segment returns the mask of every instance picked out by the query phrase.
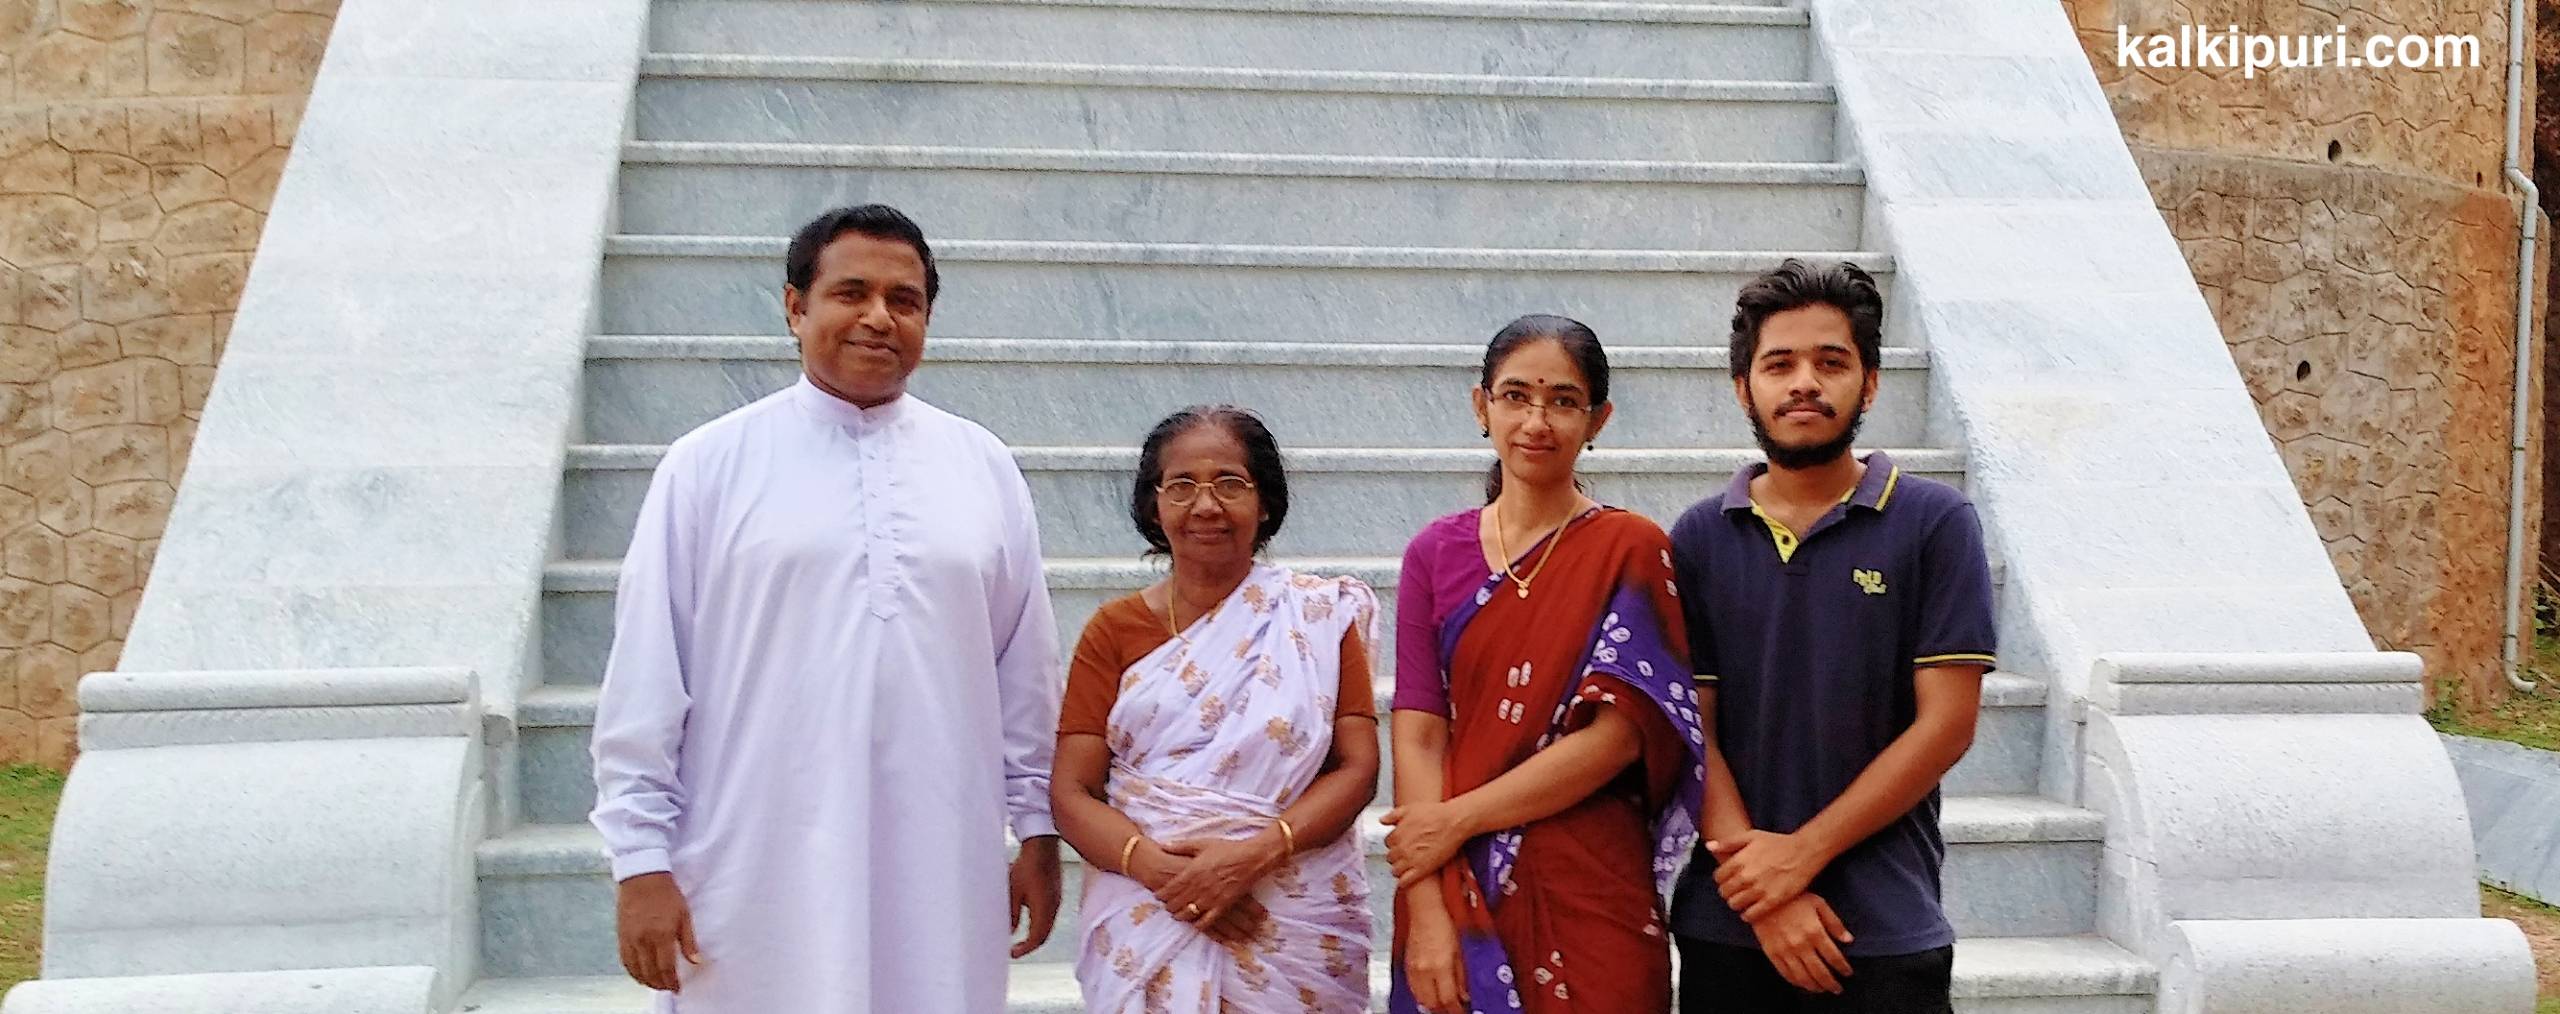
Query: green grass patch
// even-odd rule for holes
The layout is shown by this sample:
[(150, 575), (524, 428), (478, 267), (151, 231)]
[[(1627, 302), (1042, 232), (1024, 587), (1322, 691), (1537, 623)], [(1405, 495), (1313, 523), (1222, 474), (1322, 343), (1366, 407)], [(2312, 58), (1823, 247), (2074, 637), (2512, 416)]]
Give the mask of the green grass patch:
[[(2524, 674), (2542, 685), (2538, 694), (2513, 694), (2504, 703), (2484, 711), (2465, 713), (2454, 704), (2451, 688), (2440, 688), (2426, 718), (2442, 733), (2506, 741), (2539, 749), (2560, 751), (2560, 633), (2555, 633), (2537, 613), (2537, 631), (2529, 657), (2524, 660)], [(2560, 608), (2547, 589), (2537, 594), (2538, 606)]]
[(61, 773), (33, 766), (0, 767), (0, 990), (38, 975), (43, 925), (42, 906), (49, 838), (64, 779)]
[(2560, 920), (2560, 908), (2534, 898), (2512, 892), (2496, 886), (2484, 883), (2482, 887), (2485, 902), (2515, 907), (2532, 916)]
[(2560, 687), (2546, 681), (2541, 692), (2533, 695), (2516, 694), (2494, 708), (2474, 714), (2463, 714), (2450, 704), (2451, 693), (2439, 693), (2437, 705), (2429, 710), (2428, 719), (2437, 730), (2444, 733), (2512, 742), (2537, 749), (2560, 751)]

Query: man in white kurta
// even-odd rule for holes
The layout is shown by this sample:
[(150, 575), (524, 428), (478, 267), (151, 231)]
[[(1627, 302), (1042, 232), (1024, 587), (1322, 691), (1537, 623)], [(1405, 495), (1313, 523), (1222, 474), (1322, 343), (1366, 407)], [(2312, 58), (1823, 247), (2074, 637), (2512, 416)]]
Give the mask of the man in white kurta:
[(702, 960), (677, 967), (681, 992), (659, 994), (660, 1010), (732, 1014), (843, 1012), (994, 1014), (1004, 1007), (1009, 915), (1005, 825), (1026, 841), (1051, 834), (1046, 782), (1057, 711), (1056, 641), (1028, 488), (1006, 448), (984, 428), (902, 394), (866, 409), (812, 382), (829, 371), (822, 346), (799, 383), (703, 426), (674, 443), (654, 476), (622, 570), (614, 644), (599, 700), (593, 747), (600, 798), (592, 820), (605, 837), (616, 881), (671, 871)]

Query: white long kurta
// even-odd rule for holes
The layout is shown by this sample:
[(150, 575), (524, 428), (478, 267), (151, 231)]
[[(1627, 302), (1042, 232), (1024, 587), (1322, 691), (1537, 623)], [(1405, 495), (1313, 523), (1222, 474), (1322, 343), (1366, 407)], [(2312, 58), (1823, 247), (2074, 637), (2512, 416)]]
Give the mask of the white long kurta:
[(705, 965), (680, 967), (682, 996), (659, 995), (660, 1010), (725, 1014), (840, 1012), (995, 1014), (1003, 1009), (1008, 935), (1005, 820), (1020, 837), (1052, 834), (1046, 788), (1058, 706), (1057, 647), (1029, 491), (1007, 449), (982, 427), (909, 397), (864, 411), (801, 382), (697, 429), (672, 445), (651, 483), (619, 581), (615, 638), (598, 705), (593, 746), (599, 800), (591, 819), (606, 840), (616, 879), (670, 869), (690, 905)]

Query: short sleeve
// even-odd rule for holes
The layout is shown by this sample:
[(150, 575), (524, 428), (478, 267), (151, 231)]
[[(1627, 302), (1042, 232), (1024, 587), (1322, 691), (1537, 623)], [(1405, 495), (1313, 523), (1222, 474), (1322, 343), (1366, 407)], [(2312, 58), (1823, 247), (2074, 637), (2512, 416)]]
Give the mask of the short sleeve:
[(1707, 516), (1694, 509), (1676, 522), (1670, 538), (1674, 578), (1681, 623), (1685, 631), (1692, 672), (1700, 684), (1711, 684), (1720, 680), (1722, 672), (1716, 651), (1716, 641), (1709, 614), (1709, 562), (1704, 533), (1697, 530)]
[(1397, 588), (1395, 686), (1393, 708), (1425, 712), (1446, 717), (1450, 715), (1450, 700), (1439, 654), (1439, 641), (1432, 603), (1433, 577), (1429, 563), (1432, 553), (1428, 544), (1434, 530), (1427, 528), (1408, 545), (1404, 555)]
[(1340, 648), (1340, 683), (1337, 694), (1336, 719), (1351, 717), (1376, 717), (1375, 694), (1369, 649), (1362, 641), (1358, 626), (1346, 629)]
[(1108, 609), (1098, 610), (1085, 626), (1070, 661), (1061, 707), (1058, 735), (1074, 734), (1107, 735), (1109, 715), (1116, 703), (1121, 675), (1124, 670)]
[(1914, 667), (1975, 663), (1987, 667), (1996, 664), (1996, 636), (1989, 562), (1977, 514), (1970, 503), (1961, 503), (1938, 521), (1923, 544), (1921, 598)]

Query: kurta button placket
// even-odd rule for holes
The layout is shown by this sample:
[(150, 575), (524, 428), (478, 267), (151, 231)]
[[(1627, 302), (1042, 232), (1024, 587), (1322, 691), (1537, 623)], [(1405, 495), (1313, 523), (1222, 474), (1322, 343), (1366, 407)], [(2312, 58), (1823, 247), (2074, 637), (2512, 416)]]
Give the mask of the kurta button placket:
[(900, 519), (898, 457), (894, 443), (900, 429), (895, 418), (887, 414), (896, 409), (886, 408), (864, 414), (864, 431), (859, 438), (866, 488), (864, 517), (866, 557), (871, 573), (870, 609), (874, 616), (887, 621), (899, 614), (904, 588), (905, 566)]

